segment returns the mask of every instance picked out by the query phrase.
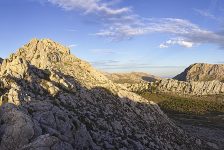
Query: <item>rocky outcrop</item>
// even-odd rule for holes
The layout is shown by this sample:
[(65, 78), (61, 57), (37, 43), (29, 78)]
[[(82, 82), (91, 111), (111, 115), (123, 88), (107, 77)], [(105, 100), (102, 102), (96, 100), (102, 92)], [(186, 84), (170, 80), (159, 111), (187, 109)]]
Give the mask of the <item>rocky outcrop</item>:
[(197, 63), (199, 64), (194, 64), (190, 66), (183, 72), (175, 77), (173, 78), (180, 81), (207, 81), (218, 80), (223, 82), (224, 80), (224, 65), (222, 64), (211, 64)]
[(105, 76), (114, 82), (117, 83), (121, 84), (126, 83), (137, 83), (146, 81), (149, 82), (153, 82), (159, 80), (160, 78), (146, 73), (140, 72), (132, 72), (130, 73), (104, 73)]
[(202, 82), (204, 81), (198, 82), (185, 82), (169, 79), (171, 80), (161, 80), (156, 86), (158, 91), (162, 92), (166, 92), (175, 93), (182, 95), (213, 95), (224, 94), (224, 83), (220, 82), (216, 80), (212, 81), (208, 81)]
[(194, 96), (194, 95), (198, 96), (207, 95), (223, 95), (224, 93), (224, 83), (216, 80), (212, 81), (191, 82), (187, 82), (170, 79), (165, 79), (155, 82), (148, 83), (146, 82), (142, 83), (130, 84), (123, 84), (119, 86), (127, 88), (130, 91), (138, 93), (146, 92), (155, 93), (169, 93), (181, 95), (190, 95)]
[(182, 150), (213, 149), (205, 141), (188, 136), (185, 132), (173, 124), (157, 105), (121, 87), (109, 80), (102, 74), (94, 69), (86, 62), (81, 60), (70, 54), (69, 49), (47, 39), (40, 40), (34, 39), (30, 43), (19, 49), (17, 53), (13, 54), (7, 59), (3, 61), (0, 74), (0, 100), (1, 104), (0, 113), (0, 150), (13, 150), (17, 149), (24, 150), (48, 149), (55, 150), (90, 149), (147, 149), (163, 150), (173, 149)]
[(0, 58), (0, 67), (1, 69), (1, 65), (3, 61), (3, 60), (4, 59)]

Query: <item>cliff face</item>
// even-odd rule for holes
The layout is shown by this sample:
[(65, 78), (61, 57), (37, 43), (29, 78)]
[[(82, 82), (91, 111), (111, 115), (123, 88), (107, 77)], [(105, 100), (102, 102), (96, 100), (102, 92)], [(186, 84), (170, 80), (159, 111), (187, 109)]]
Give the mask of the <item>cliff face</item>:
[(198, 64), (194, 64), (190, 66), (183, 72), (175, 77), (173, 78), (180, 81), (210, 81), (215, 80), (224, 81), (224, 65), (222, 64), (205, 64), (202, 63)]
[(191, 82), (187, 82), (170, 79), (164, 79), (156, 82), (146, 83), (148, 82), (142, 83), (130, 84), (126, 84), (120, 85), (126, 88), (130, 91), (135, 92), (153, 92), (170, 93), (180, 95), (190, 95), (194, 96), (194, 95), (198, 96), (205, 95), (215, 95), (219, 94), (223, 95), (224, 93), (224, 83), (216, 80), (210, 81)]
[(40, 40), (34, 39), (2, 62), (0, 73), (0, 101), (1, 105), (0, 110), (0, 150), (13, 150), (17, 149), (26, 150), (46, 149), (57, 150), (88, 149), (156, 149), (160, 150), (175, 149), (187, 150), (192, 149), (213, 149), (203, 141), (188, 136), (180, 129), (171, 122), (163, 113), (157, 105), (115, 84), (93, 68), (87, 63), (70, 54), (69, 49), (59, 44), (47, 39)]
[(156, 86), (158, 91), (162, 92), (175, 93), (182, 95), (199, 95), (197, 96), (204, 95), (211, 95), (224, 94), (224, 83), (220, 82), (216, 80), (211, 81), (207, 81), (203, 82), (204, 81), (196, 82), (183, 82), (175, 80), (169, 79), (171, 80), (161, 80)]

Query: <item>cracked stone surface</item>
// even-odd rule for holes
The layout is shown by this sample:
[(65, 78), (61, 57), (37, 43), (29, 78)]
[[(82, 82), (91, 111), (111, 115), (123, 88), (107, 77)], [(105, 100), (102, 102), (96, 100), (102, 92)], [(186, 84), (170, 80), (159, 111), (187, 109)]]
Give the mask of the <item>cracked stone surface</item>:
[(223, 95), (224, 93), (224, 83), (217, 80), (209, 81), (188, 82), (180, 81), (172, 79), (164, 79), (154, 82), (146, 82), (131, 84), (127, 83), (123, 84), (120, 84), (120, 86), (133, 92), (152, 92), (171, 93), (181, 95), (190, 95), (194, 96), (194, 95), (198, 96), (207, 95)]
[(164, 150), (186, 150), (215, 149), (213, 144), (190, 136), (185, 132), (174, 124), (160, 109), (155, 103), (148, 101), (141, 97), (114, 83), (102, 74), (96, 70), (88, 63), (70, 54), (69, 49), (55, 42), (48, 39), (39, 40), (33, 39), (8, 58), (3, 60), (0, 71), (0, 150), (53, 150), (92, 149), (96, 150), (105, 149), (120, 149), (124, 150), (137, 149), (141, 150), (145, 149)]

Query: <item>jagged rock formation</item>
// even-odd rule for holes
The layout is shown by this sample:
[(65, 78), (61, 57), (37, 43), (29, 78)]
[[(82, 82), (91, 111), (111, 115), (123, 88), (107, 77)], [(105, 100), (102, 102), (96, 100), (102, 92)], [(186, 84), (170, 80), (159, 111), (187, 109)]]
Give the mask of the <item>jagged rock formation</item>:
[(0, 67), (1, 69), (1, 65), (3, 61), (3, 60), (4, 59), (0, 58)]
[(173, 78), (180, 81), (210, 81), (215, 80), (224, 81), (224, 65), (222, 64), (211, 64), (197, 63), (190, 66), (183, 72), (175, 77)]
[(211, 95), (224, 94), (224, 83), (216, 80), (211, 81), (207, 81), (203, 82), (204, 81), (198, 82), (187, 82), (170, 79), (162, 79), (162, 80), (155, 82), (146, 83), (148, 82), (132, 84), (123, 84), (119, 86), (127, 88), (130, 91), (139, 93), (146, 92), (171, 93), (181, 95), (195, 95), (199, 96), (204, 95)]
[(153, 75), (147, 74), (148, 73), (138, 72), (132, 72), (130, 73), (104, 73), (105, 76), (111, 80), (116, 83), (122, 84), (123, 83), (133, 83), (131, 84), (135, 83), (144, 82), (144, 81), (153, 82), (159, 80), (160, 78)]
[(169, 79), (171, 80), (161, 80), (157, 85), (157, 90), (161, 92), (167, 92), (176, 93), (182, 95), (211, 95), (224, 94), (224, 83), (220, 82), (216, 80), (212, 81), (208, 81), (202, 82), (204, 81), (198, 82), (185, 82)]
[(47, 39), (40, 40), (34, 39), (30, 43), (19, 49), (17, 53), (11, 55), (10, 58), (4, 60), (1, 67), (0, 76), (0, 100), (1, 104), (0, 113), (0, 150), (13, 150), (17, 149), (22, 150), (45, 150), (100, 149), (146, 149), (165, 150), (172, 149), (182, 150), (213, 149), (214, 147), (209, 146), (205, 141), (188, 136), (185, 132), (172, 123), (156, 104), (150, 102), (135, 94), (127, 91), (106, 78), (104, 75), (94, 69), (86, 62), (81, 60), (70, 54), (69, 49)]

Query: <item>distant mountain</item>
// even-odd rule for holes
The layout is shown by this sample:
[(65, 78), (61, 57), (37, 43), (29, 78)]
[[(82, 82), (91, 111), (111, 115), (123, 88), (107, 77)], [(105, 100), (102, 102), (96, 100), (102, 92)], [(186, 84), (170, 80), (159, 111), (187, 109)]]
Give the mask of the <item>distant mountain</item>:
[(156, 76), (141, 72), (132, 72), (130, 73), (104, 73), (104, 75), (114, 82), (117, 83), (123, 84), (124, 83), (137, 83), (146, 81), (148, 82), (152, 82), (156, 81), (160, 79), (160, 77), (156, 77)]
[(195, 82), (195, 81), (190, 82), (180, 81), (172, 79), (163, 79), (158, 81), (149, 83), (146, 82), (142, 83), (126, 83), (121, 85), (129, 90), (129, 91), (139, 93), (147, 92), (152, 93), (170, 93), (176, 95), (189, 96), (193, 96), (212, 95), (224, 95), (224, 83), (216, 80), (210, 81), (199, 81)]
[(207, 142), (197, 138), (191, 137), (173, 123), (160, 109), (156, 104), (122, 88), (108, 79), (101, 73), (90, 66), (90, 64), (70, 54), (69, 49), (49, 39), (38, 40), (34, 39), (25, 45), (7, 59), (4, 60), (1, 66), (0, 75), (0, 150), (40, 150), (44, 149), (59, 150), (76, 150), (90, 149), (97, 150), (106, 149), (141, 150), (145, 149), (164, 150), (172, 149), (193, 150), (212, 149)]
[(215, 80), (224, 81), (224, 64), (209, 64), (201, 63), (197, 63), (190, 66), (183, 72), (175, 77), (173, 78), (180, 81), (210, 81)]

